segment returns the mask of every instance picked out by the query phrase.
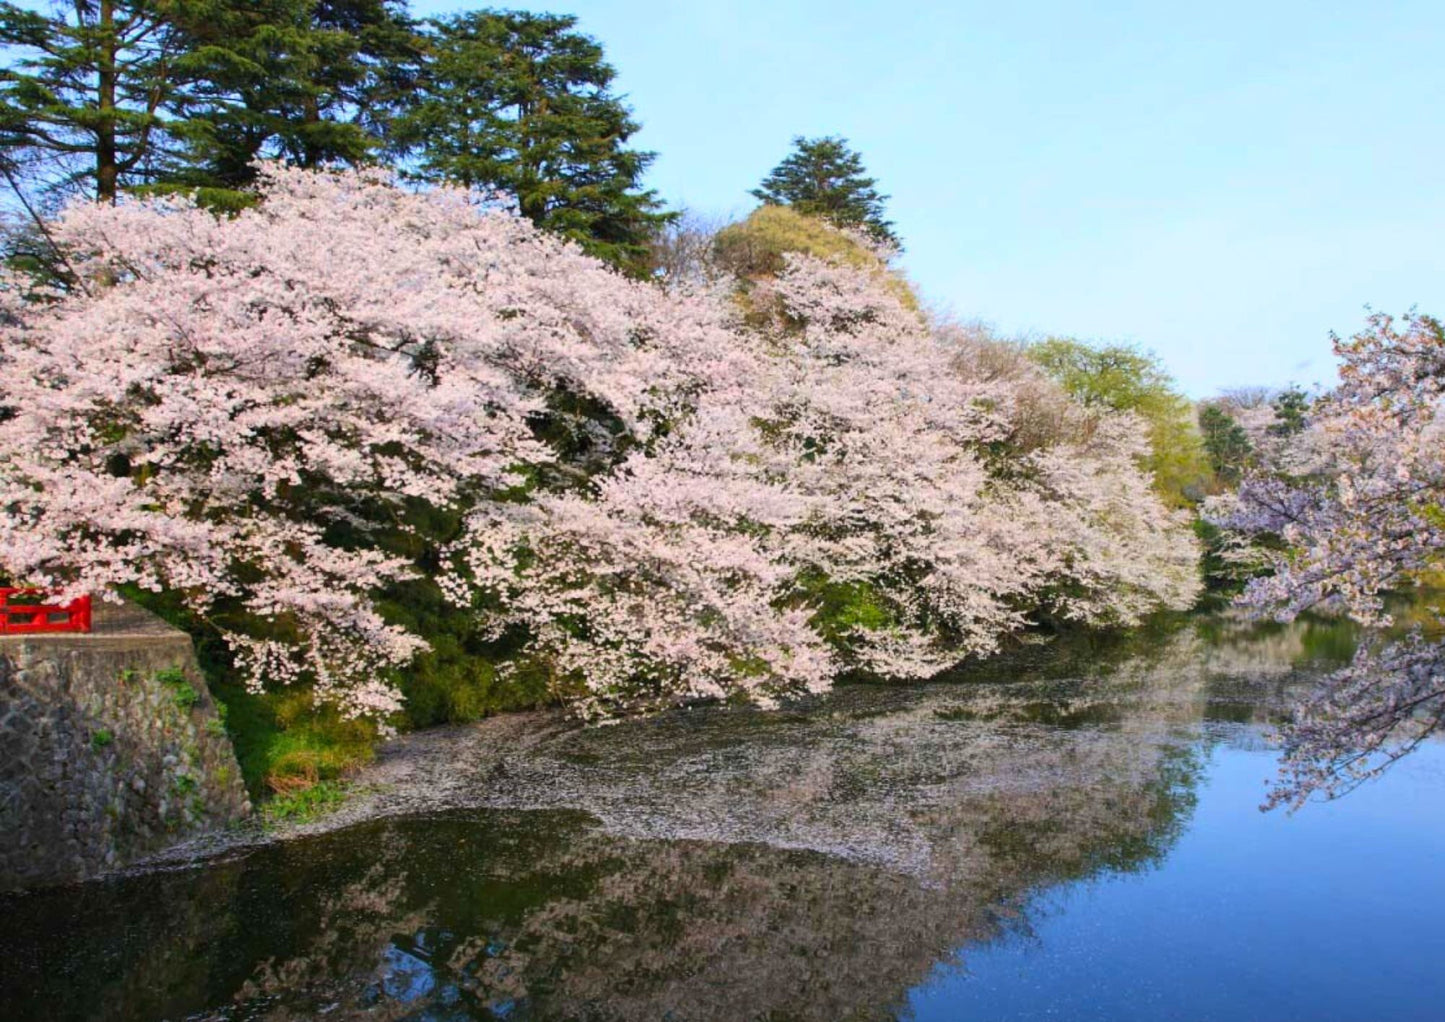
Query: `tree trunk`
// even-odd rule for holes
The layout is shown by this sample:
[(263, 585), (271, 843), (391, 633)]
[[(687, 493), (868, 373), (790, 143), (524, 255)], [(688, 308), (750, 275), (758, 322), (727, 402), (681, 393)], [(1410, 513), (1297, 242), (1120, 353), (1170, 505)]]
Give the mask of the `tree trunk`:
[(101, 0), (99, 7), (98, 34), (98, 109), (100, 114), (96, 129), (96, 157), (97, 201), (114, 204), (118, 193), (118, 164), (115, 114), (117, 83), (117, 41), (115, 27), (114, 0)]

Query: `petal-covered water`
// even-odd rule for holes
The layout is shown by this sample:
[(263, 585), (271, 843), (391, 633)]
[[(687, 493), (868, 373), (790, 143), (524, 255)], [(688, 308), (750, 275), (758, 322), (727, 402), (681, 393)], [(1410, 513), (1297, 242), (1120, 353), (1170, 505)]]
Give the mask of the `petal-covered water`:
[(1445, 753), (1432, 744), (1374, 786), (1294, 816), (1256, 811), (1275, 760), (1263, 736), (1290, 691), (1350, 653), (1351, 630), (1332, 621), (1253, 627), (1226, 617), (1197, 617), (1114, 640), (1080, 638), (1033, 649), (924, 687), (854, 686), (785, 713), (698, 709), (604, 728), (578, 729), (552, 717), (519, 717), (413, 738), (385, 760), (345, 819), (406, 808), (411, 811), (186, 866), (0, 900), (0, 1019), (710, 1019), (1434, 1019), (1445, 997)]

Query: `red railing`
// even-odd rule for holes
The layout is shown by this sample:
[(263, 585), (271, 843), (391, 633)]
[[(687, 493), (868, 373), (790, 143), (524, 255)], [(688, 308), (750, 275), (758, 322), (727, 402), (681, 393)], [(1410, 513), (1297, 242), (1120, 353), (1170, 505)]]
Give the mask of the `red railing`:
[(89, 633), (92, 626), (92, 605), (90, 596), (82, 596), (62, 605), (39, 602), (12, 602), (17, 596), (27, 601), (43, 595), (43, 591), (31, 588), (0, 588), (0, 634), (67, 633)]

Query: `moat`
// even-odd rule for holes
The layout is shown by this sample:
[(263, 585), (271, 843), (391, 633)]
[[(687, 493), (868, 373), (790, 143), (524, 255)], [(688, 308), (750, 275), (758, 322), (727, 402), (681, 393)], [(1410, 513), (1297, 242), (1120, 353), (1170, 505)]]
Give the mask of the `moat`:
[(0, 1016), (9, 1019), (789, 1019), (1418, 1019), (1436, 1016), (1445, 998), (1445, 745), (1430, 744), (1381, 779), (1340, 800), (1290, 814), (1258, 811), (1277, 758), (1266, 737), (1292, 692), (1350, 656), (1354, 631), (1338, 620), (1259, 626), (1228, 615), (1196, 615), (1120, 638), (1076, 637), (1016, 653), (925, 686), (852, 686), (783, 712), (700, 709), (585, 730), (552, 715), (525, 715), (401, 740), (346, 810), (315, 833), (0, 900)]

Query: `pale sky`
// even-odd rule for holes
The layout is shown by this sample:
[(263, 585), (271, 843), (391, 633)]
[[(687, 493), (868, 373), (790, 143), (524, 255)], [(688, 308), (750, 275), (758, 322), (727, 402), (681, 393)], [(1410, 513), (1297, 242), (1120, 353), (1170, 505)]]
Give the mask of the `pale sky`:
[[(1234, 385), (1329, 382), (1333, 373), (1327, 334), (1358, 329), (1367, 303), (1383, 310), (1445, 313), (1445, 145), (1440, 134), (1445, 95), (1445, 2), (1099, 2), (1087, 3), (799, 2), (673, 3), (639, 0), (574, 0), (530, 9), (577, 14), (582, 29), (602, 41), (642, 129), (634, 141), (659, 154), (648, 180), (671, 203), (714, 214), (746, 212), (754, 204), (746, 192), (787, 153), (792, 135), (844, 134), (877, 178), (907, 249), (902, 265), (931, 302), (1009, 333), (1057, 334), (1133, 342), (1156, 351), (1194, 397)], [(414, 14), (449, 13), (470, 6), (445, 0), (412, 0)]]

